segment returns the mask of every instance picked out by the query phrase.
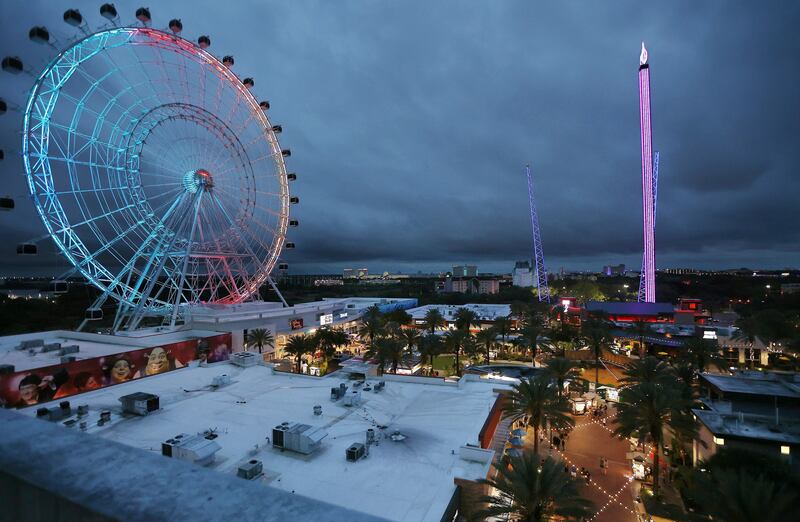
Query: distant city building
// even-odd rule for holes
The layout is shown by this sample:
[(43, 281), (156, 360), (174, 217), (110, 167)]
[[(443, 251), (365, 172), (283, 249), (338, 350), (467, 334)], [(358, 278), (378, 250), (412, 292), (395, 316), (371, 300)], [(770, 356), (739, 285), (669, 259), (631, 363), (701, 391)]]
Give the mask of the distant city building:
[(800, 283), (787, 283), (780, 285), (780, 289), (781, 295), (800, 293)]
[(343, 270), (343, 279), (351, 279), (355, 278), (359, 279), (367, 277), (369, 274), (367, 268), (355, 269), (347, 268)]
[(534, 275), (533, 271), (531, 267), (531, 262), (526, 260), (527, 261), (517, 261), (512, 272), (512, 285), (518, 287), (532, 287), (534, 283), (533, 279)]
[(602, 270), (602, 274), (606, 276), (616, 276), (625, 275), (626, 271), (626, 267), (625, 264), (620, 264), (618, 265), (608, 265), (604, 266)]
[(473, 265), (462, 265), (458, 266), (452, 266), (452, 273), (453, 277), (476, 277), (478, 274), (477, 266)]
[(500, 285), (500, 279), (496, 278), (462, 277), (447, 277), (439, 288), (439, 291), (446, 293), (484, 294), (495, 294), (499, 293)]

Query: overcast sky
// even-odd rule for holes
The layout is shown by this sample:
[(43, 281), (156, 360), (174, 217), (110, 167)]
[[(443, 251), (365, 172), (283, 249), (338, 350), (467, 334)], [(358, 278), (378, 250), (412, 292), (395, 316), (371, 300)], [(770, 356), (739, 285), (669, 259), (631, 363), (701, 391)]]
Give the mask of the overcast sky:
[[(270, 100), (272, 121), (284, 125), (280, 144), (293, 150), (288, 169), (299, 174), (292, 188), (302, 202), (292, 209), (301, 226), (289, 233), (298, 248), (283, 255), (295, 272), (336, 272), (345, 267), (366, 266), (372, 271), (443, 270), (456, 263), (477, 264), (483, 271), (509, 271), (515, 260), (530, 257), (531, 235), (524, 164), (532, 164), (545, 254), (550, 269), (598, 269), (606, 263), (625, 263), (637, 270), (641, 261), (641, 189), (637, 69), (642, 39), (650, 52), (654, 149), (661, 151), (656, 253), (658, 267), (783, 267), (800, 265), (800, 181), (797, 168), (800, 152), (800, 3), (792, 2), (706, 1), (429, 1), (188, 1), (151, 2), (155, 28), (165, 27), (170, 18), (181, 17), (187, 39), (208, 33), (214, 54), (234, 54), (237, 74), (255, 77), (257, 97)], [(19, 151), (22, 114), (11, 111), (0, 117), (2, 193), (16, 197), (18, 209), (0, 215), (0, 265), (5, 271), (68, 268), (54, 253), (53, 242), (42, 242), (40, 257), (21, 260), (12, 254), (15, 243), (42, 235), (43, 228), (27, 198)], [(75, 32), (60, 20), (65, 7), (79, 7), (92, 26), (99, 25), (98, 2), (37, 0), (0, 2), (0, 55), (20, 55), (33, 70), (42, 67), (46, 49), (26, 39), (31, 25), (44, 25), (65, 38)], [(2, 75), (0, 97), (23, 105), (32, 77)], [(116, 1), (124, 22), (131, 22), (138, 3)]]

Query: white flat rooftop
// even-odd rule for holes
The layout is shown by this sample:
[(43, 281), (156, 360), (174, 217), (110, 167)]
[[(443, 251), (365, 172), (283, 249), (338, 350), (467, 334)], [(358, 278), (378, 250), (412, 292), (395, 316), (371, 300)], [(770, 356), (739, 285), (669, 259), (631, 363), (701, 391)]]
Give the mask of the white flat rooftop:
[(0, 337), (0, 364), (13, 364), (16, 372), (61, 364), (61, 358), (58, 351), (42, 352), (40, 346), (32, 356), (28, 350), (16, 350), (21, 342), (29, 340), (42, 340), (44, 344), (59, 343), (63, 346), (79, 345), (79, 352), (69, 354), (77, 360), (99, 357), (186, 340), (219, 335), (220, 331), (190, 330), (157, 332), (153, 330), (145, 330), (137, 331), (136, 335), (104, 335), (92, 333), (61, 330), (19, 335)]
[[(190, 367), (71, 397), (72, 406), (90, 405), (88, 432), (138, 448), (160, 453), (162, 442), (180, 433), (194, 434), (211, 428), (216, 430), (221, 448), (212, 467), (221, 473), (235, 474), (239, 464), (253, 458), (262, 460), (265, 474), (260, 480), (270, 486), (391, 520), (406, 521), (440, 520), (455, 490), (454, 478), (480, 479), (486, 476), (488, 464), (460, 459), (459, 448), (467, 443), (477, 444), (478, 435), (497, 396), (494, 384), (486, 382), (427, 384), (392, 380), (390, 375), (382, 392), (364, 391), (361, 406), (345, 407), (342, 401), (330, 402), (330, 389), (344, 382), (352, 389), (353, 382), (331, 376), (323, 378), (274, 373), (264, 365), (241, 369), (225, 362), (205, 367)], [(308, 456), (272, 448), (265, 438), (272, 437), (272, 428), (288, 420), (327, 429), (320, 451)], [(118, 397), (138, 391), (159, 394), (161, 409), (145, 417), (122, 416)], [(365, 442), (367, 428), (375, 428), (380, 444), (370, 447), (369, 456), (357, 462), (346, 461), (345, 451), (353, 442)], [(215, 391), (209, 387), (214, 376), (224, 373), (231, 375), (232, 383)], [(96, 424), (101, 409), (112, 410), (112, 422), (99, 428)], [(402, 442), (393, 442), (388, 436), (397, 430), (407, 437)], [(313, 405), (322, 405), (322, 416), (313, 415)], [(21, 411), (34, 416), (36, 407)]]
[(444, 318), (449, 321), (455, 320), (455, 315), (459, 308), (465, 308), (474, 312), (480, 320), (493, 321), (500, 317), (508, 317), (511, 313), (511, 308), (509, 304), (476, 304), (450, 305), (430, 304), (406, 310), (414, 320), (422, 320), (429, 309), (438, 309)]

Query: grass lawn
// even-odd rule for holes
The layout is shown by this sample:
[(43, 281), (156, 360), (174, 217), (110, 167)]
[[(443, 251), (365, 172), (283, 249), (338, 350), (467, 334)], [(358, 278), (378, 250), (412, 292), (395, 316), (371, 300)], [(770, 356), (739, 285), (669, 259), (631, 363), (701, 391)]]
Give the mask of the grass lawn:
[(435, 370), (450, 372), (453, 372), (454, 368), (455, 355), (440, 355), (433, 358), (432, 367)]

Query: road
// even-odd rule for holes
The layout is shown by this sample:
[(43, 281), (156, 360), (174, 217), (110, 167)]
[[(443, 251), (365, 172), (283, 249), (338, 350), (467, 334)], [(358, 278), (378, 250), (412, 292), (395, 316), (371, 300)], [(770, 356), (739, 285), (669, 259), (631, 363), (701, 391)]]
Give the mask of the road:
[[(579, 471), (582, 466), (590, 472), (590, 484), (581, 486), (581, 494), (594, 502), (598, 511), (592, 520), (598, 522), (637, 522), (631, 491), (631, 467), (624, 457), (630, 446), (626, 440), (620, 440), (611, 434), (612, 424), (609, 418), (606, 426), (589, 414), (581, 416), (574, 416), (576, 424), (566, 443), (566, 452), (553, 452), (570, 464), (575, 464)], [(601, 474), (600, 457), (608, 458), (608, 471), (606, 475)], [(609, 414), (613, 415), (613, 410), (610, 405)]]

